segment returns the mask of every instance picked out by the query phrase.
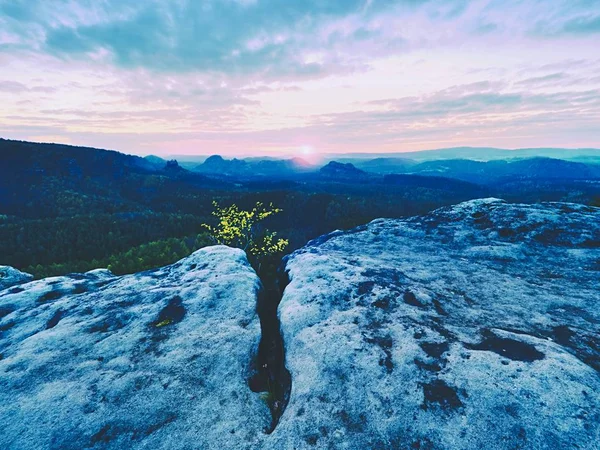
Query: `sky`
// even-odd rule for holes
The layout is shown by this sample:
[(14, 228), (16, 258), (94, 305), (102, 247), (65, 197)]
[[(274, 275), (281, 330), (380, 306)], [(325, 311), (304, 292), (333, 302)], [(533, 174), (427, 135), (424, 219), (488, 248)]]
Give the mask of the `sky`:
[(458, 146), (521, 147), (600, 147), (600, 0), (62, 0), (0, 0), (0, 137), (108, 148), (137, 154), (297, 155), (358, 152), (399, 152)]

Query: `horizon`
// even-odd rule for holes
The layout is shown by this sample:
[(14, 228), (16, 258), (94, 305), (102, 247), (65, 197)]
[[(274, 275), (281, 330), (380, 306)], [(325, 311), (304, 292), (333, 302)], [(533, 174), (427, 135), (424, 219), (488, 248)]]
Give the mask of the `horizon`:
[(158, 0), (143, 4), (110, 0), (98, 5), (61, 0), (58, 6), (39, 1), (0, 3), (0, 102), (0, 135), (12, 139), (114, 149), (123, 153), (160, 156), (289, 157), (305, 158), (336, 154), (397, 154), (459, 147), (588, 149), (600, 147), (600, 60), (596, 50), (600, 29), (600, 14), (592, 9), (595, 0), (530, 2), (485, 0), (407, 1), (355, 0), (325, 4), (312, 0), (296, 4), (274, 0), (243, 0), (176, 3)]
[[(513, 148), (462, 146), (409, 150), (402, 152), (391, 151), (387, 152), (339, 152), (321, 153), (317, 155), (305, 155), (281, 153), (271, 154), (258, 153), (254, 154), (227, 154), (211, 153), (165, 154), (128, 152), (114, 148), (105, 148), (50, 141), (28, 141), (0, 136), (0, 141), (2, 140), (40, 144), (61, 145), (86, 148), (91, 150), (112, 151), (128, 155), (143, 157), (159, 157), (164, 160), (175, 159), (183, 162), (196, 160), (202, 158), (208, 158), (212, 156), (219, 156), (226, 160), (237, 159), (289, 159), (294, 158), (303, 159), (313, 165), (317, 165), (324, 161), (329, 161), (331, 157), (356, 158), (382, 158), (389, 157), (402, 158), (402, 155), (416, 155), (436, 152), (458, 150), (495, 151), (506, 152), (537, 151), (541, 153), (545, 151), (580, 152), (584, 153), (574, 156), (588, 156), (586, 152), (593, 152), (595, 157), (600, 157), (600, 148), (590, 147), (535, 147)], [(534, 155), (529, 157), (555, 158), (541, 155)], [(483, 152), (480, 156), (487, 156)], [(472, 159), (470, 158), (457, 158), (461, 159)]]

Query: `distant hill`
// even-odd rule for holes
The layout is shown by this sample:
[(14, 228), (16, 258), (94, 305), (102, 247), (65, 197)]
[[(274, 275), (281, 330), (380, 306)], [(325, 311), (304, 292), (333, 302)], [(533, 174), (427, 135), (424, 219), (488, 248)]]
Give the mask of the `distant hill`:
[(419, 188), (436, 189), (448, 191), (467, 192), (475, 194), (486, 194), (490, 191), (478, 184), (446, 177), (436, 176), (409, 175), (405, 174), (391, 174), (384, 176), (383, 183), (391, 185), (397, 185), (406, 187)]
[(386, 174), (403, 173), (408, 171), (417, 164), (417, 162), (406, 158), (374, 158), (376, 159), (364, 160), (359, 160), (352, 163), (358, 168), (365, 171), (370, 172)]
[(219, 155), (212, 155), (201, 164), (195, 167), (194, 171), (207, 174), (232, 175), (241, 175), (246, 174), (250, 171), (250, 167), (246, 161), (238, 159), (227, 160)]
[(11, 214), (27, 217), (59, 216), (77, 213), (83, 210), (95, 213), (144, 210), (149, 202), (162, 202), (162, 209), (167, 209), (172, 198), (161, 200), (159, 196), (169, 197), (166, 192), (193, 190), (203, 186), (218, 186), (219, 182), (181, 168), (177, 163), (164, 161), (159, 165), (159, 158), (144, 158), (108, 150), (55, 144), (33, 143), (0, 139), (0, 214)]
[(469, 160), (445, 160), (424, 162), (409, 169), (411, 173), (423, 175), (435, 175), (454, 178), (473, 182), (487, 184), (509, 178), (534, 179), (594, 179), (600, 177), (600, 168), (591, 166), (581, 163), (549, 158), (531, 158), (519, 160), (482, 162)]
[(582, 156), (569, 159), (569, 160), (577, 162), (579, 162), (592, 165), (600, 165), (600, 154), (597, 156)]
[(145, 160), (151, 164), (154, 168), (159, 169), (164, 168), (166, 164), (166, 160), (157, 156), (153, 155), (149, 155), (144, 157)]
[[(528, 148), (511, 150), (491, 147), (455, 147), (449, 148), (408, 152), (327, 154), (321, 155), (326, 163), (334, 161), (345, 164), (349, 163), (366, 172), (383, 174), (406, 173), (415, 173), (421, 169), (414, 167), (422, 163), (433, 161), (467, 160), (476, 162), (509, 161), (538, 158), (546, 158), (583, 163), (590, 165), (600, 165), (600, 149), (588, 148), (575, 149), (555, 148)], [(208, 157), (197, 155), (184, 155), (175, 157), (182, 167), (204, 174), (231, 177), (288, 177), (304, 173), (317, 172), (317, 168), (299, 158), (288, 159), (271, 156), (239, 158), (228, 159), (218, 155)], [(149, 162), (158, 163), (160, 158), (152, 156), (146, 158)]]
[(559, 148), (526, 148), (513, 150), (490, 147), (456, 147), (450, 148), (405, 152), (377, 153), (359, 153), (331, 154), (325, 155), (327, 160), (332, 160), (348, 162), (353, 162), (350, 160), (370, 160), (378, 158), (399, 158), (413, 160), (417, 162), (421, 162), (435, 160), (458, 159), (465, 159), (481, 161), (502, 160), (506, 160), (518, 158), (525, 158), (544, 157), (567, 160), (575, 160), (579, 158), (591, 158), (600, 159), (600, 149), (590, 148), (571, 149)]
[(290, 175), (298, 173), (312, 172), (316, 169), (306, 161), (300, 158), (291, 158), (293, 159), (275, 160), (271, 159), (259, 160), (252, 164), (252, 169), (255, 174), (260, 175), (267, 176)]
[(120, 176), (124, 171), (143, 172), (156, 170), (154, 164), (150, 161), (142, 157), (124, 154), (116, 151), (49, 143), (34, 143), (22, 141), (0, 139), (0, 153), (2, 157), (2, 163), (0, 167), (0, 172), (7, 174), (14, 174), (26, 170), (39, 173), (58, 175), (79, 175), (83, 176), (102, 175)]
[(334, 161), (333, 160), (319, 170), (319, 176), (325, 178), (335, 180), (359, 180), (368, 178), (368, 174), (364, 171), (357, 168), (352, 163), (342, 163)]
[(275, 159), (271, 158), (263, 159), (258, 158), (240, 159), (226, 159), (219, 155), (212, 155), (201, 164), (192, 169), (199, 173), (232, 177), (254, 177), (258, 176), (277, 177), (284, 177), (299, 173), (303, 173), (315, 170), (310, 164), (300, 158), (286, 159)]
[(410, 152), (401, 156), (419, 161), (443, 159), (467, 159), (483, 161), (499, 160), (506, 159), (543, 157), (567, 160), (583, 156), (600, 156), (600, 149), (575, 149), (553, 148), (527, 148), (511, 150), (496, 148), (480, 147), (457, 147), (453, 148), (441, 149), (416, 152)]

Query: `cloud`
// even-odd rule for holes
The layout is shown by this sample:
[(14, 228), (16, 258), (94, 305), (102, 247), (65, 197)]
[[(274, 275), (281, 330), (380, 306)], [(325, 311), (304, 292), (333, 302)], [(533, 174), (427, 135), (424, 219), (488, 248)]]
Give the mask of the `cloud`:
[(499, 29), (498, 25), (494, 23), (488, 23), (482, 23), (476, 26), (474, 30), (475, 33), (478, 34), (483, 35), (495, 32)]
[[(350, 17), (357, 17), (366, 20), (374, 14), (385, 10), (397, 2), (385, 0), (347, 0), (335, 2), (316, 0), (291, 1), (281, 0), (236, 1), (232, 0), (179, 1), (151, 0), (143, 2), (109, 0), (101, 3), (87, 2), (76, 3), (65, 0), (58, 0), (51, 10), (47, 3), (39, 1), (21, 2), (2, 6), (5, 28), (20, 35), (32, 48), (36, 47), (62, 58), (82, 58), (101, 53), (108, 55), (116, 65), (126, 68), (142, 67), (154, 70), (176, 72), (200, 70), (233, 73), (261, 72), (274, 75), (297, 74), (301, 76), (314, 76), (332, 72), (343, 66), (353, 70), (352, 55), (339, 53), (320, 62), (306, 61), (306, 54), (323, 47), (332, 36), (322, 36), (321, 28), (329, 22)], [(377, 30), (361, 30), (357, 27), (352, 38), (356, 40), (375, 39)]]
[[(142, 2), (130, 0), (106, 0), (102, 2), (65, 0), (50, 2), (38, 0), (15, 0), (11, 5), (1, 6), (0, 27), (21, 38), (20, 47), (50, 54), (66, 60), (103, 58), (107, 62), (126, 69), (143, 68), (156, 71), (175, 73), (198, 71), (234, 74), (258, 74), (265, 78), (283, 78), (288, 77), (313, 78), (368, 69), (368, 60), (377, 55), (397, 54), (408, 50), (410, 43), (402, 35), (402, 28), (412, 29), (411, 14), (417, 20), (450, 22), (465, 13), (469, 4), (466, 0), (345, 0), (341, 1), (305, 0), (300, 1), (280, 0), (149, 0)], [(315, 60), (315, 53), (320, 53), (321, 57)]]
[(51, 93), (56, 91), (55, 87), (47, 86), (35, 86), (29, 87), (22, 83), (10, 80), (4, 81), (0, 80), (0, 92), (2, 92), (14, 94), (26, 92), (47, 93)]
[(565, 34), (596, 34), (600, 33), (600, 14), (592, 15), (580, 16), (570, 20), (564, 23), (559, 31)]
[[(273, 152), (293, 152), (296, 147), (309, 144), (323, 152), (363, 151), (367, 150), (394, 151), (457, 145), (534, 146), (591, 146), (600, 140), (597, 124), (600, 120), (600, 88), (582, 91), (574, 90), (535, 94), (525, 90), (512, 90), (503, 82), (479, 82), (453, 86), (429, 94), (367, 102), (352, 112), (313, 115), (305, 125), (256, 130), (248, 130), (230, 125), (238, 119), (226, 108), (219, 111), (225, 116), (213, 118), (228, 125), (219, 129), (203, 130), (201, 123), (210, 119), (211, 113), (198, 117), (199, 111), (183, 106), (176, 112), (172, 108), (139, 110), (128, 110), (99, 113), (82, 110), (43, 110), (38, 117), (6, 117), (0, 128), (0, 134), (20, 133), (30, 136), (64, 136), (75, 143), (143, 153), (184, 153), (188, 152), (236, 154), (242, 153), (263, 154)], [(153, 125), (143, 134), (128, 126), (149, 121)], [(174, 116), (180, 123), (180, 127), (171, 126)], [(127, 125), (117, 128), (118, 122)]]
[(28, 21), (32, 19), (34, 10), (27, 2), (15, 0), (11, 2), (5, 2), (2, 4), (0, 4), (0, 13), (4, 16), (6, 16), (19, 21)]
[(517, 85), (532, 87), (540, 86), (545, 85), (550, 85), (563, 84), (569, 78), (568, 74), (561, 72), (557, 73), (554, 73), (542, 76), (528, 78), (517, 82)]
[(540, 139), (581, 139), (573, 130), (582, 129), (589, 145), (600, 139), (589, 123), (600, 118), (598, 59), (595, 38), (597, 0), (300, 0), (15, 0), (0, 0), (0, 95), (4, 106), (0, 110), (0, 135), (63, 136), (75, 143), (131, 150), (138, 148), (216, 146), (207, 152), (288, 148), (307, 144), (330, 150), (426, 146), (432, 142), (451, 142), (459, 132), (466, 143), (489, 137), (493, 142), (525, 135)]
[(18, 93), (19, 92), (28, 91), (28, 87), (23, 84), (19, 82), (13, 81), (7, 80), (9, 81), (0, 81), (0, 92)]
[(572, 0), (574, 1), (556, 12), (552, 15), (538, 20), (533, 29), (533, 35), (555, 38), (565, 36), (584, 38), (593, 36), (600, 33), (600, 14), (599, 10), (600, 4), (597, 0)]
[(456, 133), (460, 133), (464, 142), (476, 143), (477, 138), (498, 142), (499, 137), (506, 138), (519, 136), (516, 131), (525, 131), (540, 141), (536, 145), (549, 144), (549, 136), (563, 140), (569, 136), (573, 128), (579, 127), (586, 130), (586, 138), (600, 139), (600, 130), (594, 128), (593, 124), (600, 122), (600, 89), (584, 91), (566, 91), (543, 94), (532, 94), (526, 91), (491, 92), (480, 90), (484, 85), (470, 84), (451, 88), (423, 96), (389, 99), (385, 101), (369, 102), (366, 106), (377, 105), (379, 109), (362, 110), (346, 113), (325, 115), (314, 118), (311, 127), (322, 127), (320, 132), (328, 135), (332, 142), (342, 141), (354, 146), (357, 142), (370, 143), (380, 148), (389, 144), (398, 146), (405, 145), (407, 139), (423, 142), (436, 136), (450, 142)]

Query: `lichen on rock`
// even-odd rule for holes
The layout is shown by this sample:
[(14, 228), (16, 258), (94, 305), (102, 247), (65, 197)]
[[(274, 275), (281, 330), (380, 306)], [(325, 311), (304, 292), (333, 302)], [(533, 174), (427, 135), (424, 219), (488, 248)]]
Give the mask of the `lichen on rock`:
[(600, 429), (600, 280), (597, 264), (600, 259), (600, 209), (570, 204), (515, 205), (491, 198), (443, 208), (425, 216), (399, 220), (375, 220), (365, 227), (321, 237), (289, 256), (286, 267), (290, 280), (279, 309), (286, 350), (286, 364), (293, 378), (291, 399), (276, 432), (280, 445), (298, 448), (433, 448), (437, 449), (576, 448), (597, 448)]
[(247, 383), (260, 338), (260, 327), (255, 304), (261, 284), (241, 250), (219, 246), (200, 250), (172, 266), (128, 276), (117, 277), (104, 270), (30, 282), (14, 292), (9, 289), (0, 292), (0, 395), (0, 449), (160, 448), (253, 448), (258, 444), (271, 420), (269, 410), (258, 394), (251, 391)]
[(0, 290), (8, 289), (8, 288), (31, 281), (34, 277), (30, 274), (22, 272), (12, 267), (8, 266), (4, 266), (0, 265)]
[[(203, 249), (173, 265), (119, 278), (104, 270), (34, 281), (26, 277), (0, 294), (0, 448), (31, 449), (62, 448), (244, 449), (367, 448), (488, 449), (597, 448), (600, 434), (600, 292), (598, 288), (600, 252), (600, 209), (572, 204), (517, 205), (486, 198), (440, 209), (427, 215), (400, 220), (379, 219), (351, 231), (337, 231), (313, 241), (284, 260), (281, 287), (285, 287), (276, 318), (274, 288), (266, 293), (242, 251), (220, 246)], [(288, 405), (275, 408), (275, 384)], [(262, 342), (258, 313), (263, 321)]]

